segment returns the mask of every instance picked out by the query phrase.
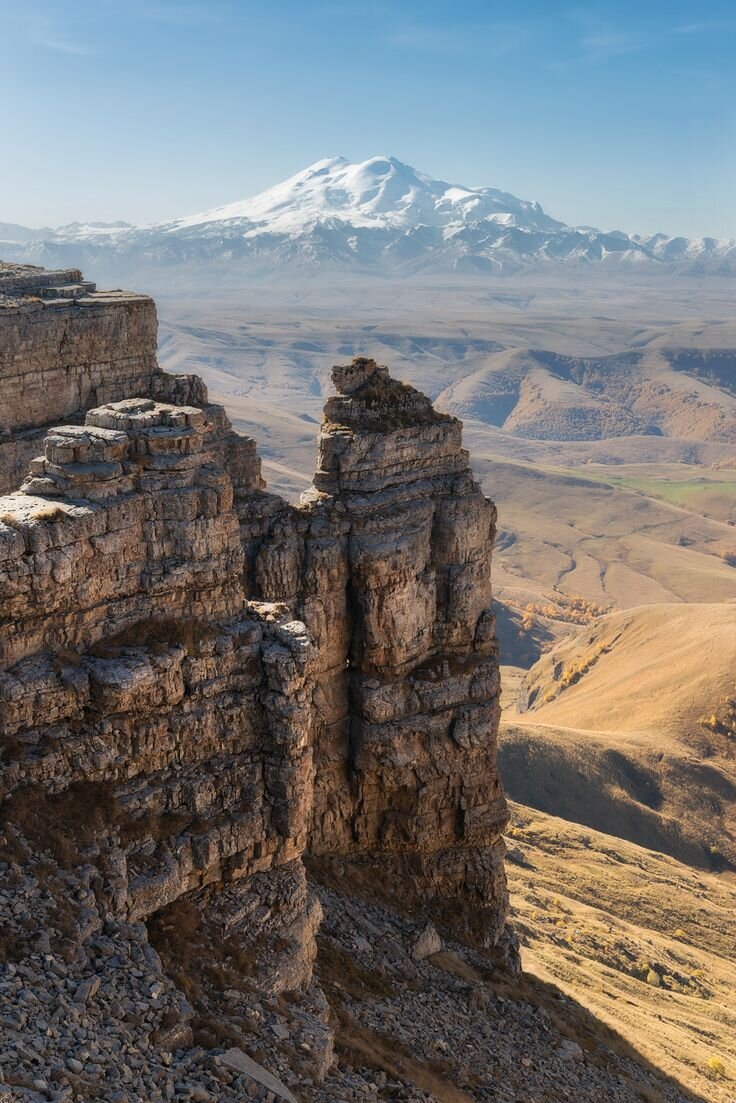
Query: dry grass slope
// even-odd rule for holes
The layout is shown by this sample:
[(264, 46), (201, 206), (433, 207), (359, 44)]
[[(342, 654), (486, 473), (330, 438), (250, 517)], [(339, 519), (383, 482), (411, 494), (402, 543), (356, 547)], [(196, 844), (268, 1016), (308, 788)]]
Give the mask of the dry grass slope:
[(509, 838), (509, 875), (514, 921), (522, 937), (524, 970), (554, 983), (629, 1040), (652, 1063), (712, 1103), (730, 1103), (736, 1089), (736, 976), (733, 967), (736, 945), (732, 919), (736, 905), (736, 877), (703, 873), (669, 857), (514, 803)]
[(736, 868), (736, 740), (733, 735), (734, 667), (736, 660), (736, 611), (733, 605), (680, 605), (647, 606), (608, 615), (555, 647), (528, 672), (521, 690), (522, 711), (507, 707), (501, 742), (502, 773), (510, 795), (526, 804), (675, 855), (681, 860), (710, 869)]

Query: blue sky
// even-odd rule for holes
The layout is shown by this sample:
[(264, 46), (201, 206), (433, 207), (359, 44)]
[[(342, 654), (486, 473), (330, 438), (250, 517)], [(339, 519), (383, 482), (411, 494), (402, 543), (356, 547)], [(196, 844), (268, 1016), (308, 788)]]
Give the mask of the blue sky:
[(39, 226), (93, 218), (143, 222), (181, 215), (246, 197), (325, 156), (340, 154), (354, 160), (390, 153), (432, 175), (469, 185), (489, 184), (541, 202), (550, 213), (569, 222), (628, 230), (736, 237), (736, 6), (735, 2), (559, 4), (555, 2), (351, 2), (135, 0), (0, 0), (0, 66), (4, 95), (0, 151), (0, 220)]

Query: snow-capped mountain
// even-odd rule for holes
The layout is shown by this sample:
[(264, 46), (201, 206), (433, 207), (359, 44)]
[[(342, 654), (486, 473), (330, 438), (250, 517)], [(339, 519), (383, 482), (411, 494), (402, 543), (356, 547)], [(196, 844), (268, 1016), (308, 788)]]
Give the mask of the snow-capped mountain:
[(56, 230), (34, 231), (0, 222), (0, 256), (46, 264), (83, 266), (89, 273), (124, 272), (144, 266), (205, 264), (263, 272), (304, 267), (386, 273), (453, 271), (481, 274), (578, 265), (641, 266), (664, 271), (729, 273), (736, 270), (736, 242), (707, 238), (695, 240), (658, 234), (646, 236), (571, 227), (547, 215), (540, 205), (489, 187), (466, 187), (428, 177), (393, 157), (376, 157), (358, 164), (338, 157), (324, 159), (256, 196), (191, 216), (138, 228), (125, 223), (74, 223)]
[(319, 161), (280, 184), (250, 199), (176, 221), (170, 225), (173, 232), (203, 225), (244, 221), (253, 225), (246, 232), (254, 236), (265, 228), (274, 233), (298, 233), (312, 223), (338, 220), (354, 227), (404, 231), (421, 226), (453, 230), (486, 218), (504, 224), (553, 231), (563, 225), (546, 215), (538, 203), (527, 202), (492, 188), (468, 188), (433, 179), (392, 157), (377, 157), (355, 165), (340, 156)]

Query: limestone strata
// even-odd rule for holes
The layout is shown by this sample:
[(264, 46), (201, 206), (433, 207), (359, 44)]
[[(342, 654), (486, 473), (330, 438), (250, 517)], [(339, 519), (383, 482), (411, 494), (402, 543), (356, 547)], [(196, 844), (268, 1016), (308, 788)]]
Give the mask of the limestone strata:
[(156, 313), (153, 301), (145, 295), (123, 292), (97, 292), (95, 285), (81, 279), (81, 274), (73, 270), (53, 274), (58, 280), (40, 285), (32, 270), (13, 276), (4, 275), (0, 268), (2, 343), (0, 347), (0, 374), (3, 390), (2, 427), (9, 431), (47, 424), (50, 420), (61, 419), (99, 403), (147, 392), (150, 377), (156, 373)]
[[(310, 978), (320, 909), (304, 875), (303, 857), (322, 865), (353, 863), (406, 907), (492, 947), (504, 936), (507, 905), (502, 860), (506, 808), (496, 769), (499, 678), (491, 599), (491, 559), (496, 513), (472, 476), (458, 420), (436, 412), (428, 399), (369, 360), (334, 369), (336, 395), (327, 402), (314, 484), (297, 508), (266, 492), (253, 442), (238, 437), (197, 380), (161, 376), (152, 357), (152, 303), (136, 300), (116, 336), (101, 316), (86, 334), (93, 358), (105, 342), (113, 394), (147, 378), (145, 392), (87, 408), (79, 425), (62, 417), (99, 390), (97, 384), (52, 398), (33, 417), (63, 416), (50, 426), (20, 490), (0, 499), (0, 794), (5, 818), (33, 853), (49, 852), (58, 864), (95, 866), (91, 884), (98, 922), (129, 923), (168, 915), (184, 897), (219, 928), (212, 938), (241, 944), (259, 989), (272, 995), (293, 987), (317, 999)], [(15, 411), (31, 345), (38, 357), (27, 374), (68, 370), (56, 326), (66, 310), (66, 334), (83, 332), (90, 286), (62, 299), (57, 274), (36, 275), (42, 306), (27, 306), (27, 271), (0, 311), (0, 346), (16, 368), (0, 375)], [(10, 338), (5, 310), (40, 327), (27, 346)], [(315, 1025), (320, 1051), (319, 1076), (329, 1064), (329, 1035)]]
[[(93, 410), (84, 428), (52, 433), (24, 493), (1, 500), (0, 542), (3, 549), (0, 699), (4, 737), (16, 740), (21, 751), (2, 771), (3, 791), (36, 784), (57, 792), (77, 782), (115, 782), (111, 845), (128, 840), (119, 854), (114, 910), (131, 919), (148, 914), (199, 884), (231, 874), (242, 876), (299, 856), (304, 849), (311, 796), (313, 729), (310, 676), (313, 647), (304, 627), (274, 607), (246, 603), (241, 583), (243, 557), (229, 478), (204, 461), (207, 419), (203, 411), (140, 400)], [(53, 498), (37, 497), (49, 481)]]
[[(474, 480), (461, 441), (461, 422), (436, 412), (422, 394), (394, 380), (372, 361), (356, 361), (348, 368), (336, 368), (332, 376), (339, 393), (327, 403), (311, 509), (337, 515), (339, 528), (345, 526), (346, 622), (350, 624), (346, 679), (332, 666), (332, 735), (318, 749), (313, 851), (320, 853), (341, 852), (371, 854), (378, 868), (394, 875), (398, 891), (428, 896), (442, 914), (452, 900), (461, 901), (485, 942), (495, 943), (503, 927), (506, 903), (500, 835), (506, 823), (506, 808), (495, 766), (499, 679), (491, 600), (491, 557), (495, 528), (495, 509)], [(321, 627), (304, 607), (301, 613), (320, 644)]]
[(139, 621), (172, 616), (192, 619), (232, 614), (242, 608), (242, 557), (237, 520), (232, 509), (232, 484), (222, 469), (208, 464), (202, 450), (209, 425), (204, 411), (140, 400), (92, 410), (84, 427), (58, 427), (46, 439), (44, 456), (32, 461), (30, 475), (20, 494), (0, 500), (0, 542), (3, 579), (0, 630), (0, 661), (9, 663), (37, 650), (80, 649)]
[[(174, 860), (152, 847), (119, 902), (126, 917), (145, 915), (199, 884), (228, 875), (243, 876), (302, 854), (356, 856), (389, 866), (408, 894), (427, 895), (441, 909), (451, 899), (465, 900), (486, 942), (495, 943), (506, 921), (501, 835), (507, 814), (495, 767), (499, 680), (491, 603), (491, 556), (496, 512), (471, 475), (458, 421), (434, 412), (428, 400), (367, 361), (334, 372), (345, 392), (328, 402), (314, 487), (297, 510), (252, 486), (254, 464), (233, 490), (221, 421), (204, 409), (132, 399), (89, 410), (85, 425), (53, 428), (21, 491), (0, 501), (1, 639), (3, 731), (33, 752), (4, 770), (4, 789), (35, 782), (54, 790), (84, 780), (126, 782), (117, 797), (132, 819), (174, 816), (218, 822), (173, 846)], [(266, 597), (283, 602), (281, 608), (259, 605)]]
[[(103, 404), (141, 395), (181, 405), (206, 406), (206, 389), (198, 377), (191, 375), (168, 375), (159, 369), (156, 356), (157, 324), (155, 303), (149, 296), (123, 291), (100, 291), (75, 268), (51, 272), (29, 266), (0, 264), (0, 494), (14, 490), (24, 475), (28, 462), (39, 453), (47, 427), (59, 422), (84, 420), (85, 411)], [(238, 440), (226, 423), (227, 445), (232, 453)], [(259, 485), (260, 469), (249, 478), (252, 486)]]
[(474, 480), (461, 439), (461, 422), (436, 412), (425, 395), (390, 378), (386, 369), (369, 360), (335, 368), (332, 377), (339, 394), (328, 401), (319, 441), (319, 463), (313, 486), (297, 509), (280, 508), (262, 494), (260, 514), (249, 497), (237, 499), (250, 583), (260, 595), (285, 602), (308, 627), (317, 647), (315, 707), (319, 720), (310, 853), (316, 856), (352, 856), (393, 877), (398, 892), (427, 899), (427, 908), (473, 926), (480, 940), (493, 945), (503, 932), (506, 910), (501, 834), (506, 822), (506, 807), (495, 766), (499, 683), (491, 588), (491, 559), (496, 511)]

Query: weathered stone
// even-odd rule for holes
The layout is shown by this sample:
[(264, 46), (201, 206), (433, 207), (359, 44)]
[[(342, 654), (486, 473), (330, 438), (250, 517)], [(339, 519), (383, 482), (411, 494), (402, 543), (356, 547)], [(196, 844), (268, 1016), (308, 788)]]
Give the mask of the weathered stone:
[[(206, 388), (198, 377), (191, 375), (168, 375), (159, 369), (156, 358), (157, 323), (155, 305), (148, 296), (124, 291), (100, 292), (75, 269), (50, 272), (28, 266), (0, 266), (0, 494), (10, 492), (20, 483), (32, 459), (37, 456), (49, 426), (64, 419), (83, 419), (87, 409), (139, 395), (180, 406), (205, 407), (220, 430), (213, 435), (212, 448), (222, 460), (226, 453), (233, 469), (233, 482), (252, 490), (263, 486), (254, 442), (234, 435), (221, 408), (208, 406)], [(78, 426), (57, 426), (53, 432), (58, 438), (83, 433)]]
[(277, 1099), (283, 1100), (287, 1103), (296, 1103), (295, 1097), (286, 1086), (269, 1072), (242, 1051), (236, 1048), (230, 1048), (217, 1059), (222, 1065), (243, 1074), (275, 1095)]
[[(334, 370), (333, 379), (340, 393), (328, 402), (319, 441), (319, 469), (302, 507), (314, 516), (334, 518), (334, 555), (342, 558), (344, 604), (327, 622), (313, 616), (314, 592), (325, 577), (325, 602), (334, 591), (333, 573), (322, 569), (305, 584), (310, 596), (295, 603), (325, 657), (320, 696), (325, 736), (318, 746), (312, 852), (374, 855), (377, 868), (405, 884), (405, 891), (434, 898), (438, 918), (451, 899), (464, 901), (463, 912), (482, 940), (493, 945), (503, 929), (506, 906), (501, 834), (506, 822), (506, 807), (495, 766), (499, 681), (491, 602), (491, 555), (495, 529), (495, 510), (472, 478), (458, 420), (435, 412), (429, 400), (368, 360)], [(350, 626), (338, 652), (325, 640), (337, 619)]]
[(92, 976), (84, 980), (78, 985), (74, 995), (75, 1003), (86, 1004), (89, 999), (93, 998), (100, 988), (100, 979), (96, 976)]
[(430, 923), (423, 927), (411, 943), (411, 951), (412, 957), (416, 960), (422, 960), (442, 950), (442, 941), (434, 925)]
[[(260, 537), (256, 593), (248, 590), (242, 534), (251, 504), (247, 495), (235, 499), (227, 473), (212, 464), (207, 439), (214, 432), (207, 412), (136, 397), (89, 411), (86, 426), (53, 429), (38, 466), (57, 491), (52, 501), (27, 492), (0, 500), (5, 568), (0, 589), (6, 620), (0, 623), (0, 691), (4, 731), (40, 747), (33, 759), (4, 771), (3, 789), (39, 782), (60, 790), (81, 778), (126, 783), (117, 796), (133, 824), (153, 814), (181, 823), (165, 861), (156, 843), (137, 843), (136, 877), (128, 880), (127, 915), (145, 915), (213, 877), (244, 877), (309, 852), (372, 859), (414, 893), (434, 899), (439, 919), (444, 901), (461, 900), (484, 941), (493, 944), (503, 928), (506, 904), (500, 838), (506, 811), (494, 764), (499, 682), (490, 608), (490, 564), (495, 512), (471, 477), (455, 419), (435, 414), (426, 398), (363, 361), (349, 375), (349, 394), (332, 399), (320, 438), (320, 473), (300, 509), (284, 509)], [(44, 754), (49, 725), (76, 726), (63, 753)], [(151, 482), (149, 462), (163, 443), (174, 463)], [(212, 780), (228, 763), (232, 780), (216, 792)], [(231, 822), (227, 810), (245, 801), (248, 812)], [(247, 601), (253, 597), (279, 597), (281, 605)], [(182, 830), (187, 820), (203, 822), (197, 833)], [(409, 456), (432, 457), (413, 471)], [(131, 782), (146, 777), (145, 798)], [(360, 484), (369, 455), (370, 486)], [(48, 458), (62, 451), (64, 464)]]
[[(356, 866), (433, 920), (412, 947), (418, 961), (442, 947), (438, 930), (464, 933), (514, 959), (514, 944), (505, 933), (507, 904), (501, 838), (507, 811), (495, 764), (500, 682), (491, 601), (491, 560), (496, 512), (472, 476), (458, 420), (436, 412), (427, 398), (367, 359), (333, 370), (338, 394), (327, 402), (314, 483), (297, 508), (265, 492), (253, 443), (239, 439), (199, 384), (175, 382), (176, 403), (155, 364), (153, 305), (134, 296), (125, 325), (115, 297), (100, 304), (115, 352), (131, 373), (106, 359), (106, 401), (92, 405), (93, 386), (74, 391), (84, 425), (57, 424), (72, 408), (55, 395), (28, 426), (52, 421), (21, 491), (0, 498), (0, 796), (15, 831), (78, 876), (76, 945), (93, 936), (104, 921), (136, 924), (187, 896), (228, 945), (237, 945), (264, 1000), (285, 992), (310, 993), (321, 907), (307, 881), (303, 860)], [(0, 305), (0, 354), (9, 324), (22, 357), (48, 358), (50, 377), (59, 365), (50, 350), (64, 311), (71, 310), (63, 370), (75, 376), (76, 324), (94, 345), (92, 291), (50, 308), (27, 299), (21, 276), (10, 307)], [(119, 1000), (119, 1020), (132, 1031), (152, 1030), (166, 992), (155, 984), (160, 962), (133, 963), (140, 984), (136, 999)], [(69, 978), (69, 1017), (84, 1039), (86, 1016), (105, 994), (78, 974)], [(322, 1022), (302, 1052), (311, 1077), (324, 1077), (333, 1056), (330, 1029)], [(154, 1031), (162, 1051), (189, 1043), (191, 1013), (172, 1012)], [(15, 434), (24, 373), (6, 371), (0, 356), (0, 398), (9, 391)], [(415, 970), (404, 944), (381, 944), (377, 956), (396, 955)], [(271, 1021), (271, 1040), (292, 1028)], [(17, 905), (28, 926), (27, 896), (19, 896)], [(149, 382), (137, 388), (141, 362)], [(55, 824), (44, 838), (38, 822)]]

